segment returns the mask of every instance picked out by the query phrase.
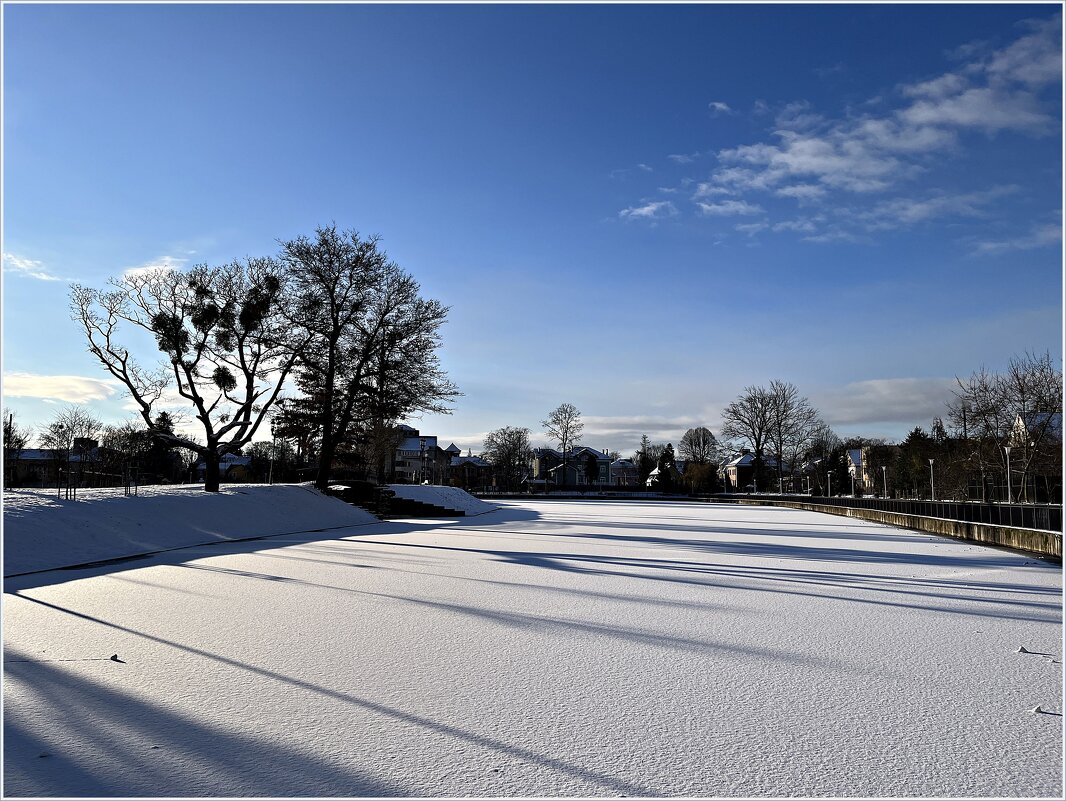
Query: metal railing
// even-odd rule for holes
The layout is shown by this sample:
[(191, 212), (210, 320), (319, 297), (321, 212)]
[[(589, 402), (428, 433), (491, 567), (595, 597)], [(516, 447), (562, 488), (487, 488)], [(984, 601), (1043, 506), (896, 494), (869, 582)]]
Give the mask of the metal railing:
[(767, 495), (721, 494), (709, 497), (727, 500), (746, 499), (791, 501), (839, 507), (869, 509), (901, 514), (929, 517), (1010, 527), (1063, 532), (1062, 505), (983, 503), (979, 502), (931, 501), (873, 498), (829, 497), (804, 495)]

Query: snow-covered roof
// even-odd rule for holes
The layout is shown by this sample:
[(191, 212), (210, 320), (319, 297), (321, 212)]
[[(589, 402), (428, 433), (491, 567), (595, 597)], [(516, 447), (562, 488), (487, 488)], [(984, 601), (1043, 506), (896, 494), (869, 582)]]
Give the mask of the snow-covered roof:
[(461, 466), (467, 464), (478, 467), (488, 467), (491, 465), (488, 462), (480, 457), (470, 456), (462, 456), (456, 455), (451, 458), (450, 466)]
[(607, 454), (587, 446), (579, 446), (571, 451), (571, 456), (583, 456), (591, 453), (598, 459), (607, 459), (609, 458)]
[(397, 450), (412, 451), (421, 451), (421, 440), (425, 439), (425, 449), (428, 451), (438, 446), (436, 436), (425, 436), (423, 437), (412, 437), (405, 439), (397, 446)]
[(862, 466), (862, 453), (861, 449), (848, 449), (848, 456), (852, 464), (853, 465), (858, 468)]
[(461, 454), (461, 449), (453, 443), (452, 442), (444, 451), (453, 454)]
[(611, 469), (636, 469), (636, 465), (629, 459), (620, 458), (613, 461), (610, 465)]
[(535, 458), (543, 458), (546, 456), (552, 456), (561, 460), (562, 454), (558, 451), (549, 447), (543, 447), (541, 448), (534, 448), (532, 452)]

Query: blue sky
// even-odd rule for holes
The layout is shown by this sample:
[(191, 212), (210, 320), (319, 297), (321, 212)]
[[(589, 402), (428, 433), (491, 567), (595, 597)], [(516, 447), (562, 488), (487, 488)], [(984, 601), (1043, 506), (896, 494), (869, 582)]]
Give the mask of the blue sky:
[(476, 453), (486, 431), (508, 424), (532, 428), (562, 401), (575, 403), (586, 418), (585, 444), (631, 452), (641, 433), (674, 443), (692, 425), (720, 426), (720, 410), (747, 385), (793, 381), (839, 433), (897, 437), (943, 412), (953, 378), (1032, 349), (1062, 359), (1062, 66), (1060, 5), (316, 6), (53, 6), (4, 4), (4, 213), (3, 338), (4, 403), (25, 423), (41, 423), (66, 402), (85, 401), (108, 422), (126, 418), (125, 399), (90, 357), (66, 311), (69, 281), (97, 285), (131, 267), (164, 263), (180, 266), (276, 252), (276, 243), (329, 222), (379, 236), (389, 255), (419, 279), (426, 294), (452, 306), (441, 358), (464, 394), (453, 413), (412, 423)]

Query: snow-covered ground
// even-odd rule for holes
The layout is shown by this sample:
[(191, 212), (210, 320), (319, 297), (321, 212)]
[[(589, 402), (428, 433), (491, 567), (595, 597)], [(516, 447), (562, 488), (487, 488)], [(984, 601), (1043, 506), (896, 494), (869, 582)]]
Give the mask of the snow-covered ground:
[(471, 495), (463, 489), (452, 487), (429, 485), (392, 484), (388, 487), (395, 492), (397, 497), (419, 501), (444, 507), (444, 508), (463, 512), (468, 516), (483, 514), (498, 508), (495, 504), (490, 504)]
[(327, 498), (309, 485), (224, 485), (220, 493), (206, 493), (198, 486), (162, 486), (140, 487), (137, 495), (124, 495), (121, 489), (83, 489), (70, 501), (58, 498), (56, 490), (5, 490), (3, 500), (4, 544), (3, 572), (4, 576), (224, 540), (378, 522), (374, 515), (333, 498)]
[(795, 510), (699, 503), (500, 501), (501, 509), (472, 519), (393, 522), (171, 551), (136, 562), (7, 579), (4, 609), (4, 796), (405, 796), (1062, 797), (1062, 568), (1028, 556), (865, 522)]

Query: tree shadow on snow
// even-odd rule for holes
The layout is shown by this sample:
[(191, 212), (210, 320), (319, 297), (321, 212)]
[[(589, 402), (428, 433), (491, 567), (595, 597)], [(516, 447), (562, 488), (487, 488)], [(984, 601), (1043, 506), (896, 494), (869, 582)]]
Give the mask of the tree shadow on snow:
[[(83, 681), (72, 689), (69, 676), (39, 663), (21, 663), (11, 675), (30, 684), (37, 697), (51, 703), (59, 719), (80, 705), (88, 710), (80, 723), (88, 740), (114, 737), (115, 731), (127, 727), (125, 743), (104, 747), (118, 749), (104, 759), (118, 763), (130, 756), (129, 749), (168, 740), (173, 747), (189, 749), (208, 774), (226, 773), (218, 782), (232, 778), (233, 784), (211, 786), (203, 795), (245, 795), (296, 796), (337, 795), (366, 797), (408, 795), (404, 789), (348, 771), (290, 749), (240, 735), (219, 732), (108, 689)], [(309, 692), (387, 721), (414, 726), (427, 732), (550, 770), (584, 782), (595, 795), (654, 796), (653, 790), (579, 764), (366, 698), (313, 683), (308, 680), (217, 654), (16, 592), (14, 596), (60, 613), (172, 648), (209, 662), (241, 670), (256, 678), (274, 681), (288, 688)], [(12, 751), (5, 750), (6, 791), (11, 792), (24, 773), (32, 771), (25, 781), (37, 781), (48, 789), (47, 766), (35, 771), (33, 748), (39, 745), (26, 730), (32, 724), (9, 706), (5, 725)], [(170, 775), (155, 778), (149, 793), (128, 792), (128, 788), (103, 790), (109, 779), (74, 767), (73, 777), (90, 785), (77, 784), (76, 795), (171, 795), (160, 782), (172, 779)], [(190, 794), (183, 768), (172, 780), (180, 794)], [(48, 795), (53, 791), (26, 788), (26, 795)], [(112, 718), (129, 708), (131, 714), (117, 721)], [(54, 792), (59, 796), (70, 792), (69, 788)]]
[[(223, 729), (114, 689), (122, 677), (109, 674), (124, 668), (105, 660), (99, 678), (91, 679), (31, 658), (17, 663), (8, 658), (6, 668), (8, 688), (4, 727), (4, 793), (17, 796), (246, 796), (403, 796), (405, 788), (318, 756), (278, 738), (260, 738), (248, 733)], [(44, 721), (62, 721), (58, 737)]]

